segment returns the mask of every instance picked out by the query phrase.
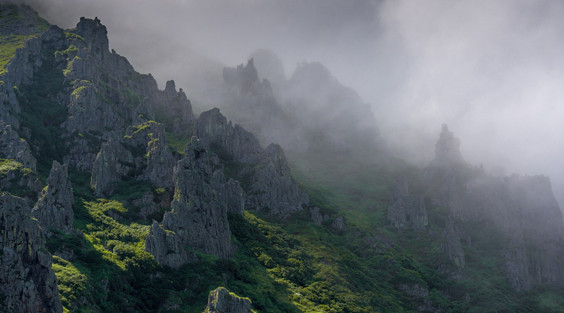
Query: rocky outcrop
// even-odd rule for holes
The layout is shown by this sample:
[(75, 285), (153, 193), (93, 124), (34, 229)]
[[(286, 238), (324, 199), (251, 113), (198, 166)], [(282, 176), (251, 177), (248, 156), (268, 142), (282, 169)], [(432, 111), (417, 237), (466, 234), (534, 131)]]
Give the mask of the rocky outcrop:
[(497, 234), (494, 239), (499, 248), (499, 257), (503, 259), (504, 270), (511, 285), (518, 290), (527, 290), (535, 286), (545, 284), (564, 286), (564, 225), (561, 212), (554, 197), (549, 179), (542, 176), (522, 176), (499, 177), (487, 175), (481, 168), (474, 168), (464, 161), (459, 150), (460, 142), (444, 124), (436, 148), (436, 156), (424, 173), (424, 182), (427, 186), (427, 195), (435, 206), (446, 208), (448, 216), (444, 233), (444, 250), (449, 258), (461, 269), (465, 268), (464, 251), (460, 241), (471, 241), (463, 225), (479, 225)]
[(326, 221), (330, 219), (330, 216), (326, 214), (323, 214), (323, 213), (319, 207), (311, 207), (309, 210), (310, 216), (314, 224), (320, 226)]
[(113, 135), (108, 141), (103, 144), (100, 151), (97, 156), (92, 168), (91, 185), (97, 195), (99, 196), (111, 194), (113, 190), (112, 182), (120, 181), (121, 177), (128, 174), (134, 161), (131, 152), (124, 148), (121, 143), (118, 135)]
[[(228, 211), (238, 212), (242, 211), (243, 199), (243, 193), (238, 184), (228, 182), (224, 176), (222, 167), (217, 156), (206, 150), (203, 145), (197, 138), (193, 137), (185, 151), (185, 157), (178, 162), (174, 172), (175, 189), (171, 212), (166, 212), (161, 225), (153, 225), (152, 230), (148, 237), (145, 249), (153, 255), (162, 255), (163, 249), (154, 249), (163, 246), (168, 247), (166, 255), (158, 257), (163, 260), (170, 259), (178, 259), (183, 256), (183, 250), (185, 246), (200, 252), (217, 256), (221, 258), (228, 258), (233, 256), (234, 252), (227, 216)], [(189, 262), (190, 258), (180, 258), (184, 263)], [(173, 266), (178, 267), (181, 263), (175, 261)], [(175, 242), (181, 243), (178, 247)]]
[(343, 217), (338, 217), (337, 216), (331, 225), (332, 228), (336, 230), (341, 231), (345, 229), (346, 225), (345, 226), (345, 221)]
[[(137, 73), (128, 61), (114, 51), (109, 52), (106, 27), (97, 19), (81, 18), (76, 28), (68, 31), (73, 34), (67, 38), (68, 49), (60, 54), (65, 58), (66, 66), (64, 70), (65, 80), (71, 84), (71, 92), (68, 98), (68, 118), (63, 124), (65, 131), (64, 135), (69, 149), (65, 161), (81, 170), (92, 170), (102, 142), (108, 142), (115, 133), (131, 135), (138, 129), (128, 130), (128, 125), (138, 125), (147, 123), (157, 118), (173, 132), (178, 133), (186, 130), (193, 119), (192, 107), (183, 90), (177, 92), (173, 81), (168, 82), (164, 91), (159, 90), (156, 82), (152, 76)], [(152, 124), (151, 127), (136, 137), (146, 136), (152, 132), (154, 139), (148, 158), (152, 166), (143, 178), (155, 182), (159, 186), (164, 185), (163, 178), (167, 177), (167, 186), (172, 186), (172, 169), (174, 161), (169, 158), (161, 147), (164, 140), (164, 128)], [(160, 163), (167, 167), (167, 174), (156, 164)], [(136, 142), (141, 138), (132, 138)]]
[(43, 190), (39, 199), (32, 211), (32, 216), (38, 219), (39, 223), (45, 231), (49, 232), (49, 230), (54, 229), (65, 232), (69, 232), (73, 230), (74, 216), (72, 207), (74, 199), (71, 183), (68, 176), (68, 166), (60, 164), (54, 160), (50, 174), (47, 180), (47, 186)]
[(248, 298), (242, 298), (231, 292), (224, 287), (220, 287), (216, 289), (211, 291), (208, 298), (208, 303), (204, 312), (205, 313), (250, 313), (254, 312), (251, 307), (252, 303)]
[(0, 310), (4, 312), (62, 312), (62, 307), (59, 296), (55, 275), (51, 268), (52, 260), (51, 255), (46, 251), (44, 238), (37, 222), (30, 217), (30, 208), (25, 200), (8, 194), (1, 194), (0, 199), (0, 293), (3, 299), (0, 303)]
[[(229, 123), (224, 115), (220, 113), (219, 109), (215, 108), (214, 109), (201, 113), (196, 121), (195, 126), (194, 135), (200, 139), (205, 147), (214, 150), (222, 150), (217, 152), (222, 158), (231, 158), (237, 161), (245, 162), (262, 152), (259, 142), (252, 134), (238, 125), (233, 126), (230, 120)], [(225, 156), (220, 155), (222, 152), (226, 154)]]
[(302, 206), (307, 204), (309, 200), (304, 191), (300, 189), (296, 183), (291, 177), (291, 172), (282, 149), (279, 145), (271, 144), (261, 153), (253, 168), (254, 172), (248, 170), (251, 177), (247, 193), (247, 207), (263, 210), (267, 210), (272, 214), (282, 216), (286, 216), (294, 212), (302, 209)]
[(30, 150), (29, 146), (25, 140), (21, 138), (15, 130), (13, 130), (11, 126), (0, 120), (0, 158), (9, 159), (13, 159), (21, 163), (24, 167), (29, 168), (35, 171), (37, 162), (35, 158), (32, 154)]
[(424, 197), (421, 195), (410, 195), (409, 193), (408, 180), (404, 177), (400, 177), (394, 183), (394, 193), (392, 201), (388, 208), (387, 214), (388, 220), (394, 227), (402, 229), (403, 228), (410, 228), (420, 230), (425, 228), (428, 224), (428, 220), (427, 211), (425, 206)]
[(160, 264), (175, 268), (179, 268), (184, 264), (197, 261), (197, 257), (193, 252), (189, 251), (184, 247), (180, 237), (175, 232), (162, 228), (164, 227), (155, 221), (154, 221), (146, 238), (145, 245), (145, 250), (152, 254), (155, 258), (155, 261)]
[(154, 101), (155, 104), (159, 104), (153, 107), (153, 111), (158, 115), (159, 119), (164, 120), (166, 124), (171, 126), (171, 131), (177, 134), (181, 134), (187, 129), (190, 122), (194, 120), (194, 115), (192, 109), (191, 103), (181, 87), (177, 93), (175, 82), (172, 80), (168, 80), (160, 101)]
[(297, 185), (293, 180), (283, 150), (279, 145), (272, 144), (263, 150), (254, 136), (237, 125), (233, 126), (216, 108), (202, 113), (195, 123), (195, 133), (201, 140), (203, 146), (216, 152), (225, 161), (235, 161), (240, 165), (235, 175), (241, 182), (247, 194), (246, 207), (262, 210), (266, 210), (275, 215), (286, 216), (298, 210), (308, 203), (308, 197)]
[(140, 173), (135, 177), (139, 180), (145, 180), (149, 181), (155, 186), (172, 190), (173, 184), (173, 171), (176, 161), (169, 149), (166, 139), (164, 128), (162, 124), (153, 121), (150, 121), (128, 128), (122, 141), (122, 145), (131, 151), (133, 156), (133, 164), (135, 164), (135, 173)]
[(169, 149), (167, 144), (163, 125), (152, 120), (144, 123), (128, 128), (125, 136), (121, 137), (119, 134), (115, 133), (104, 143), (93, 164), (91, 184), (97, 195), (110, 195), (113, 191), (113, 182), (119, 181), (124, 176), (134, 177), (139, 180), (147, 180), (157, 187), (172, 190), (173, 182), (172, 178), (175, 159)]
[(14, 160), (0, 160), (0, 190), (10, 193), (17, 196), (22, 197), (29, 201), (29, 203), (34, 203), (37, 199), (38, 194), (42, 191), (43, 185), (35, 173), (28, 168), (26, 168), (20, 163)]

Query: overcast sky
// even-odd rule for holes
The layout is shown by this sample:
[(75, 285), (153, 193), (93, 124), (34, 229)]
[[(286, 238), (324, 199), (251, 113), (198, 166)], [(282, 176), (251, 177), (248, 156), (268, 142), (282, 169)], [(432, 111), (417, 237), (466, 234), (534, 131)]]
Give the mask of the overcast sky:
[(564, 1), (538, 0), (474, 0), (462, 1), (440, 0), (423, 1), (399, 0), (368, 1), (356, 0), (159, 0), (28, 0), (47, 20), (64, 28), (74, 27), (81, 16), (98, 17), (108, 27), (111, 47), (129, 59), (138, 71), (153, 73), (162, 88), (167, 79), (176, 79), (178, 87), (182, 87), (182, 80), (194, 65), (192, 56), (196, 53), (230, 66), (245, 62), (248, 55), (258, 48), (272, 49), (284, 62), (287, 74), (291, 74), (297, 61), (321, 61), (344, 84), (357, 90), (363, 99), (372, 105), (384, 137), (394, 147), (401, 148), (414, 160), (425, 163), (431, 159), (442, 123), (447, 123), (462, 143), (462, 152), (468, 161), (498, 171), (549, 175), (560, 203), (564, 203), (564, 102)]

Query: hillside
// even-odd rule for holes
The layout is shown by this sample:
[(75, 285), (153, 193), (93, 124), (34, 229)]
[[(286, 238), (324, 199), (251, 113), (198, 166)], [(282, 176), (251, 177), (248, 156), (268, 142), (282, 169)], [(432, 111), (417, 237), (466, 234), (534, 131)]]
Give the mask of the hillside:
[[(359, 96), (341, 85), (319, 64), (304, 64), (280, 89), (263, 80), (252, 62), (224, 72), (223, 106), (248, 117), (272, 119), (253, 124), (252, 118), (237, 124), (212, 106), (196, 117), (186, 93), (171, 80), (162, 91), (150, 74), (138, 74), (126, 58), (109, 49), (107, 30), (99, 19), (81, 18), (75, 28), (65, 30), (44, 21), (30, 7), (0, 4), (0, 191), (0, 312), (497, 312), (564, 312), (564, 224), (547, 177), (495, 177), (464, 161), (459, 149), (460, 142), (445, 125), (438, 136), (435, 159), (425, 168), (417, 168), (389, 155)], [(345, 114), (338, 110), (309, 123), (323, 107), (327, 98), (356, 104), (357, 109)], [(299, 125), (299, 129), (289, 141), (264, 145), (281, 131)], [(308, 149), (292, 149), (292, 138), (306, 139)], [(318, 106), (300, 116), (299, 107), (315, 101)], [(291, 92), (298, 88), (312, 89), (306, 99)], [(359, 116), (367, 117), (356, 129), (346, 128)], [(337, 123), (337, 128), (324, 134), (322, 124)], [(264, 108), (246, 115), (244, 105)], [(277, 98), (287, 91), (288, 102)]]

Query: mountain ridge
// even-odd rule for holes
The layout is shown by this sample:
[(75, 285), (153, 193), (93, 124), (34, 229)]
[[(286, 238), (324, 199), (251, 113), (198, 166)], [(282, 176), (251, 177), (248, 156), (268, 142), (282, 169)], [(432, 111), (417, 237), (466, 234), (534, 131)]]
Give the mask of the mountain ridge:
[[(436, 146), (436, 159), (421, 170), (382, 154), (380, 134), (371, 131), (374, 147), (357, 128), (343, 134), (348, 147), (325, 142), (304, 154), (288, 153), (275, 143), (263, 148), (255, 135), (227, 119), (216, 107), (195, 116), (186, 94), (170, 80), (162, 91), (151, 76), (137, 73), (125, 58), (109, 50), (107, 30), (98, 19), (81, 18), (75, 29), (65, 30), (38, 22), (32, 36), (14, 55), (1, 77), (0, 100), (2, 163), (0, 182), (2, 190), (2, 286), (15, 287), (0, 289), (0, 309), (30, 312), (193, 312), (230, 310), (272, 312), (395, 312), (558, 311), (564, 304), (557, 299), (562, 293), (562, 220), (547, 177), (492, 177), (465, 162), (459, 150), (460, 141), (444, 125)], [(254, 105), (268, 104), (281, 108), (268, 81), (259, 81), (260, 74), (251, 62), (226, 72), (226, 81), (245, 99), (252, 90)], [(319, 64), (326, 80), (318, 80), (321, 89), (338, 82)], [(355, 162), (364, 151), (374, 152), (375, 162)], [(31, 9), (10, 6), (10, 10), (37, 17)], [(233, 295), (220, 285), (250, 300)], [(283, 109), (273, 119), (283, 118)], [(323, 102), (312, 90), (311, 97)], [(268, 124), (258, 128), (267, 132)], [(492, 287), (483, 291), (482, 284)]]

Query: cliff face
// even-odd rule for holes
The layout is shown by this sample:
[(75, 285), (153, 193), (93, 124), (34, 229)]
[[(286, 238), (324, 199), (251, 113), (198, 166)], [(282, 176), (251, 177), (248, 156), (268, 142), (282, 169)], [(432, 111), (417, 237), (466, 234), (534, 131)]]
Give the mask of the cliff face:
[(290, 170), (283, 151), (279, 145), (272, 144), (263, 150), (254, 136), (237, 125), (233, 126), (216, 108), (202, 113), (195, 123), (195, 133), (201, 140), (205, 147), (215, 151), (226, 161), (237, 162), (236, 166), (232, 166), (234, 176), (240, 179), (247, 194), (246, 207), (267, 211), (274, 215), (287, 216), (293, 212), (300, 210), (309, 202), (307, 195), (299, 188), (290, 175)]
[(51, 268), (52, 258), (45, 248), (45, 241), (39, 225), (30, 215), (31, 209), (25, 200), (11, 195), (3, 193), (0, 197), (0, 292), (3, 299), (0, 303), (0, 309), (4, 312), (62, 312), (62, 307), (59, 296), (55, 275)]
[[(241, 205), (242, 191), (238, 185), (229, 184), (223, 174), (223, 168), (219, 163), (217, 157), (206, 150), (197, 138), (193, 137), (191, 142), (185, 150), (185, 157), (179, 161), (175, 169), (175, 194), (172, 203), (173, 211), (165, 213), (161, 227), (154, 224), (148, 237), (145, 249), (157, 257), (157, 261), (173, 267), (178, 267), (195, 259), (182, 251), (186, 245), (197, 251), (217, 256), (221, 258), (228, 258), (234, 256), (234, 247), (231, 241), (231, 236), (227, 215), (230, 205)], [(239, 206), (230, 208), (235, 211), (242, 210)], [(229, 199), (233, 195), (238, 196), (240, 199)], [(159, 227), (168, 233), (163, 238), (163, 232)], [(180, 245), (175, 244), (178, 240)]]

